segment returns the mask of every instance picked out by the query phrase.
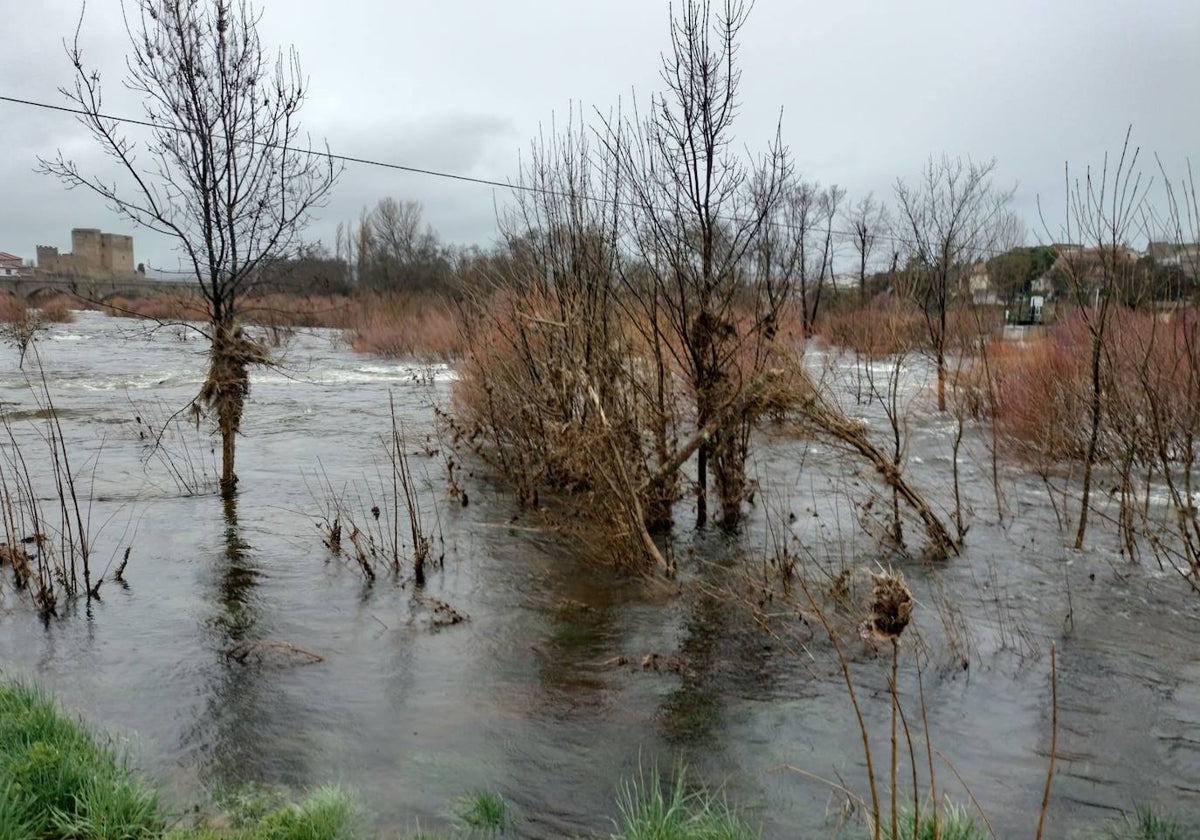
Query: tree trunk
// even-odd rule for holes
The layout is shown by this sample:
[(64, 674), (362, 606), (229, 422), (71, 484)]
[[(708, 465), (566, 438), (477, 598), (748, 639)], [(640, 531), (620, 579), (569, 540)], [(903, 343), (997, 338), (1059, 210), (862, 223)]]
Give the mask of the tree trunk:
[(213, 414), (222, 440), (222, 467), (220, 485), (222, 496), (230, 497), (236, 489), (235, 457), (236, 436), (240, 428), (244, 407), (249, 391), (249, 367), (254, 364), (263, 364), (269, 361), (269, 356), (263, 347), (245, 336), (229, 317), (214, 324), (208, 374), (198, 399)]
[(223, 497), (229, 497), (234, 494), (237, 483), (237, 477), (235, 471), (235, 449), (236, 427), (227, 422), (225, 418), (221, 417), (219, 423), (222, 440), (222, 473), (220, 483), (220, 489)]
[(1102, 397), (1100, 364), (1102, 348), (1102, 337), (1094, 335), (1093, 341), (1091, 365), (1092, 389), (1090, 404), (1091, 423), (1089, 433), (1088, 447), (1085, 460), (1081, 499), (1081, 507), (1079, 521), (1074, 546), (1077, 551), (1083, 548), (1088, 519), (1093, 468), (1097, 452), (1102, 410), (1101, 397)]
[(938, 408), (939, 412), (946, 412), (946, 380), (947, 376), (944, 353), (940, 348), (937, 354), (937, 388)]

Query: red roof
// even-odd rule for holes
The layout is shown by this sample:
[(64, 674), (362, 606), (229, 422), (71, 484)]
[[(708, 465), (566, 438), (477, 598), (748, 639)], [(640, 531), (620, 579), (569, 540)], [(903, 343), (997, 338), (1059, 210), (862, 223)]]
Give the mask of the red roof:
[(21, 261), (21, 258), (15, 255), (5, 252), (0, 252), (0, 261), (13, 261), (11, 260)]

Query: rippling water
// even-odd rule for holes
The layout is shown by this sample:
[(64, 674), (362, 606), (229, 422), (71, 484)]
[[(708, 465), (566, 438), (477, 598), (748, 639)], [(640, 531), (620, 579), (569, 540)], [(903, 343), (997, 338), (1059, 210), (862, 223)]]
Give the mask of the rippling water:
[[(391, 394), (414, 451), (433, 435), (433, 405), (448, 400), (451, 370), (355, 356), (327, 332), (297, 334), (278, 369), (256, 372), (238, 452), (241, 490), (235, 511), (212, 495), (188, 495), (173, 478), (165, 457), (184, 475), (202, 478), (216, 472), (212, 443), (203, 429), (167, 440), (166, 456), (152, 456), (142, 421), (159, 422), (188, 403), (204, 377), (205, 345), (180, 328), (161, 329), (80, 312), (76, 323), (56, 326), (37, 346), (52, 398), (92, 498), (91, 518), (101, 567), (131, 545), (126, 585), (106, 581), (100, 602), (69, 604), (43, 624), (11, 589), (0, 603), (0, 662), (7, 673), (34, 676), (72, 707), (127, 738), (137, 760), (183, 804), (214, 783), (302, 786), (337, 780), (360, 790), (383, 829), (436, 825), (452, 799), (480, 786), (499, 789), (521, 812), (518, 834), (539, 839), (607, 832), (616, 781), (644, 766), (682, 761), (762, 823), (766, 837), (826, 836), (838, 802), (829, 788), (790, 771), (790, 765), (866, 792), (858, 732), (836, 669), (824, 654), (773, 640), (717, 599), (596, 569), (481, 478), (468, 477), (469, 508), (449, 501), (440, 457), (413, 457), (428, 522), (440, 522), (443, 562), (423, 592), (384, 576), (368, 587), (353, 567), (328, 557), (317, 527), (329, 489), (366, 502), (377, 485)], [(1058, 646), (1061, 727), (1050, 836), (1142, 801), (1200, 811), (1200, 601), (1169, 571), (1127, 564), (1099, 528), (1087, 553), (1064, 550), (1044, 489), (1016, 473), (1004, 478), (1007, 516), (999, 522), (982, 463), (965, 458), (972, 518), (967, 553), (934, 571), (915, 563), (905, 570), (918, 592), (919, 637), (904, 654), (927, 662), (925, 688), (934, 743), (969, 784), (1002, 837), (1032, 834), (1049, 750), (1049, 646)], [(868, 481), (844, 456), (817, 445), (768, 436), (759, 441), (755, 473), (764, 487), (744, 537), (730, 539), (715, 530), (681, 535), (681, 580), (698, 583), (735, 558), (763, 556), (767, 508), (792, 511), (798, 541), (817, 552), (836, 546), (859, 559), (870, 554), (848, 499), (865, 500)], [(945, 497), (950, 428), (933, 416), (914, 424), (910, 471), (917, 483)], [(0, 394), (28, 457), (35, 462), (38, 403), (7, 347), (0, 352)], [(881, 765), (886, 762), (887, 662), (856, 652), (855, 673)], [(325, 662), (301, 668), (238, 662), (225, 655), (232, 644), (267, 638), (318, 652)], [(941, 629), (939, 602), (964, 621), (969, 667), (961, 668)], [(437, 627), (431, 596), (470, 616), (464, 625)], [(910, 716), (919, 714), (914, 671), (905, 667), (900, 689)], [(675, 670), (641, 670), (635, 664), (652, 651), (677, 658)], [(952, 769), (939, 764), (938, 790), (966, 799)], [(636, 667), (603, 665), (622, 654)], [(924, 374), (913, 367), (913, 394)]]

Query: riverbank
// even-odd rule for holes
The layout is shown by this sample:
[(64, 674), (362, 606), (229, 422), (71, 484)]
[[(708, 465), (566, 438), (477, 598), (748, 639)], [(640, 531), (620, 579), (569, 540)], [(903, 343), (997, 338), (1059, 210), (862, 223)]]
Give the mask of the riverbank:
[[(213, 813), (173, 813), (153, 784), (132, 768), (114, 739), (94, 733), (85, 723), (61, 710), (49, 696), (25, 682), (0, 682), (0, 838), (7, 840), (155, 840), (350, 840), (375, 836), (354, 795), (341, 787), (323, 787), (291, 801), (278, 794), (246, 792), (218, 797)], [(724, 799), (688, 785), (685, 772), (677, 769), (674, 780), (665, 784), (653, 770), (618, 785), (613, 840), (748, 840), (759, 835)], [(455, 823), (444, 827), (441, 836), (501, 836), (516, 831), (518, 817), (500, 794), (482, 790), (454, 802)], [(1118, 819), (1081, 836), (1079, 840), (1184, 840), (1198, 836), (1182, 824), (1149, 811), (1139, 811), (1131, 818)], [(968, 810), (948, 805), (940, 809), (940, 821), (904, 814), (898, 839), (940, 837), (949, 840), (982, 840), (988, 835), (980, 822)], [(418, 830), (405, 836), (411, 840), (435, 836)], [(867, 836), (854, 826), (839, 836)]]

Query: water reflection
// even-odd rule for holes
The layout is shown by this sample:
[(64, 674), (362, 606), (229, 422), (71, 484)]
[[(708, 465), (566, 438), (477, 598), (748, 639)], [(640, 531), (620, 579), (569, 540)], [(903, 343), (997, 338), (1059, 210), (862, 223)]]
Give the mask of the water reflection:
[(244, 537), (238, 521), (238, 503), (236, 495), (222, 498), (224, 533), (217, 585), (218, 603), (221, 609), (211, 620), (211, 627), (218, 632), (222, 649), (227, 651), (236, 644), (252, 638), (252, 633), (260, 618), (260, 610), (255, 597), (260, 571), (252, 565), (254, 549)]
[(677, 748), (718, 748), (724, 741), (722, 726), (727, 707), (748, 697), (770, 696), (780, 668), (762, 634), (754, 627), (749, 609), (738, 601), (740, 588), (739, 574), (749, 550), (746, 538), (716, 530), (696, 533), (697, 557), (712, 558), (699, 561), (685, 572), (692, 578), (687, 587), (694, 593), (686, 602), (677, 654), (667, 663), (670, 670), (678, 674), (678, 684), (661, 702), (657, 719), (665, 741)]
[(198, 559), (213, 566), (209, 584), (211, 611), (205, 622), (210, 638), (210, 664), (204, 669), (209, 678), (203, 689), (206, 696), (199, 717), (185, 735), (185, 741), (197, 755), (202, 775), (215, 787), (236, 788), (250, 783), (296, 785), (304, 783), (308, 749), (295, 727), (301, 714), (286, 687), (289, 661), (276, 661), (271, 650), (257, 647), (271, 637), (272, 622), (259, 589), (265, 577), (258, 556), (239, 521), (238, 500), (235, 496), (222, 499), (223, 528), (213, 556)]

